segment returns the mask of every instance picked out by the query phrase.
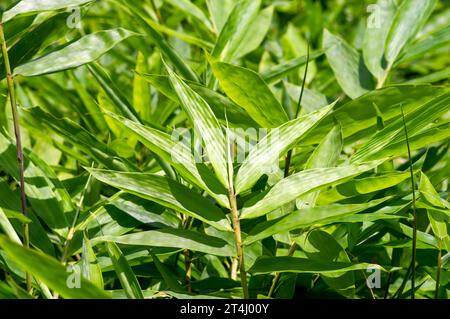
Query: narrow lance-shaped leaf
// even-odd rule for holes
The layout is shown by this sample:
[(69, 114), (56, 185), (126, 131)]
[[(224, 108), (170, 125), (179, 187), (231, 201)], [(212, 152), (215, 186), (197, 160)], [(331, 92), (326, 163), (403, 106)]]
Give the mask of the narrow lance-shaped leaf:
[(244, 35), (235, 51), (234, 55), (229, 59), (231, 60), (240, 58), (253, 51), (259, 47), (263, 41), (270, 27), (274, 10), (274, 6), (269, 6), (261, 11), (251, 23), (247, 29)]
[(313, 225), (325, 225), (340, 222), (342, 218), (356, 214), (360, 212), (378, 205), (387, 200), (385, 199), (376, 200), (360, 204), (335, 204), (301, 209), (276, 219), (271, 220), (258, 224), (252, 229), (244, 240), (244, 244), (248, 245), (254, 242), (271, 236), (280, 233), (303, 228), (309, 227)]
[(62, 9), (69, 7), (80, 6), (87, 3), (94, 1), (92, 0), (60, 0), (56, 1), (52, 0), (20, 0), (15, 6), (8, 10), (4, 12), (2, 19), (2, 23), (5, 23), (10, 20), (19, 15), (31, 14), (41, 12), (48, 11), (52, 11)]
[(198, 134), (196, 138), (201, 138), (202, 143), (214, 169), (216, 176), (228, 190), (228, 175), (226, 159), (226, 147), (225, 136), (217, 119), (209, 106), (202, 97), (195, 92), (186, 84), (167, 66), (170, 81), (184, 109), (188, 115), (195, 130), (195, 134)]
[(234, 7), (219, 35), (216, 43), (211, 54), (214, 58), (219, 58), (223, 61), (228, 62), (235, 53), (237, 48), (240, 44), (249, 26), (256, 16), (261, 4), (261, 0), (243, 0), (238, 2)]
[(188, 15), (190, 15), (194, 17), (199, 21), (203, 23), (208, 29), (212, 29), (212, 27), (211, 23), (201, 9), (195, 5), (192, 1), (186, 0), (163, 0), (177, 7)]
[(395, 16), (386, 41), (386, 48), (385, 50), (386, 58), (389, 64), (393, 64), (403, 48), (408, 42), (423, 26), (429, 17), (435, 6), (437, 1), (435, 0), (404, 0), (398, 10)]
[(39, 107), (24, 109), (24, 119), (37, 127), (41, 124), (45, 125), (45, 129), (49, 129), (71, 142), (75, 147), (89, 155), (106, 167), (111, 169), (120, 170), (126, 170), (132, 168), (132, 166), (125, 164), (119, 160), (116, 154), (104, 144), (99, 141), (89, 132), (74, 122), (68, 119), (58, 119), (49, 113), (44, 111)]
[[(428, 178), (423, 172), (421, 177), (419, 190), (428, 202), (437, 207), (448, 211), (448, 216), (450, 216), (450, 206), (448, 203), (444, 203), (444, 200), (440, 198), (439, 194), (438, 194)], [(428, 215), (433, 232), (435, 236), (442, 240), (448, 236), (448, 232), (447, 228), (448, 222), (448, 217), (437, 209), (435, 210), (430, 207), (430, 209), (427, 209)]]
[(377, 269), (384, 269), (377, 265), (373, 265), (366, 263), (359, 263), (355, 264), (342, 262), (334, 262), (332, 263), (328, 262), (314, 261), (306, 258), (288, 257), (264, 257), (259, 259), (249, 271), (251, 273), (255, 275), (278, 272), (312, 273), (331, 274), (342, 273), (343, 271), (360, 270), (364, 270), (374, 266)]
[(286, 153), (290, 149), (292, 149), (299, 140), (320, 122), (333, 108), (335, 104), (332, 104), (318, 111), (288, 122), (278, 128), (274, 129), (262, 139), (259, 142), (255, 147), (251, 149), (248, 155), (242, 164), (237, 174), (235, 181), (236, 192), (239, 193), (252, 187), (257, 180), (269, 169), (271, 169), (274, 165), (278, 165), (279, 157)]
[(0, 236), (0, 246), (11, 259), (24, 270), (30, 272), (33, 276), (37, 278), (50, 288), (57, 292), (64, 298), (83, 299), (109, 299), (108, 295), (102, 290), (83, 278), (78, 278), (79, 274), (68, 272), (64, 266), (54, 259), (42, 253), (22, 246), (12, 242), (3, 236)]
[(268, 128), (276, 127), (288, 121), (288, 117), (282, 106), (275, 97), (260, 75), (246, 68), (234, 66), (230, 64), (211, 61), (212, 70), (219, 81), (222, 88), (229, 97), (238, 105), (245, 109), (248, 113), (261, 127)]
[[(18, 40), (18, 42), (13, 44), (8, 51), (11, 67), (12, 69), (31, 60), (39, 51), (46, 41), (54, 35), (61, 27), (65, 25), (67, 17), (67, 13), (62, 13), (44, 21), (40, 24), (27, 30), (26, 34)], [(0, 63), (0, 79), (5, 78), (6, 74), (5, 68), (2, 60)]]
[[(238, 106), (225, 96), (200, 84), (189, 81), (185, 82), (206, 101), (211, 108), (217, 118), (222, 121), (223, 124), (227, 123), (231, 126), (235, 125), (235, 126), (240, 128), (245, 127), (245, 128), (249, 127), (254, 128), (258, 127), (257, 122), (253, 121), (245, 110)], [(171, 100), (177, 103), (180, 103), (177, 95), (171, 85), (168, 76), (151, 74), (138, 74), (142, 77), (161, 93)], [(226, 111), (226, 117), (225, 114), (225, 109)]]
[(202, 163), (196, 163), (194, 156), (191, 153), (191, 149), (181, 141), (176, 140), (173, 135), (171, 136), (164, 132), (157, 130), (118, 116), (112, 113), (106, 113), (111, 117), (123, 124), (123, 127), (131, 132), (146, 146), (152, 151), (158, 154), (161, 158), (169, 163), (185, 178), (197, 185), (206, 191), (222, 205), (228, 208), (229, 204), (228, 198), (226, 194), (227, 190), (223, 187), (212, 172)]
[(282, 180), (276, 184), (269, 190), (254, 198), (245, 204), (241, 211), (241, 218), (244, 219), (259, 217), (268, 213), (306, 193), (320, 189), (334, 184), (338, 184), (376, 167), (382, 162), (380, 160), (359, 165), (349, 165), (340, 167), (332, 168), (312, 169), (303, 171), (292, 175)]
[(379, 174), (359, 179), (356, 178), (332, 188), (321, 192), (317, 200), (317, 204), (324, 205), (346, 199), (346, 198), (355, 197), (361, 195), (373, 193), (397, 185), (410, 177), (410, 172), (398, 172), (390, 171), (385, 174)]
[[(396, 142), (404, 138), (403, 118), (398, 118), (392, 122), (381, 131), (376, 134), (355, 153), (351, 160), (353, 163), (370, 160), (379, 159), (379, 152), (383, 150), (385, 147), (389, 147), (391, 143)], [(450, 109), (450, 92), (446, 92), (430, 100), (411, 112), (404, 115), (409, 136), (414, 134), (427, 125), (443, 115)]]
[(221, 34), (220, 33), (228, 18), (234, 7), (236, 0), (206, 0), (206, 3), (211, 16), (212, 21), (217, 34)]
[[(319, 144), (324, 137), (332, 129), (336, 122), (340, 123), (346, 143), (353, 143), (373, 136), (373, 132), (377, 130), (377, 119), (381, 117), (385, 123), (391, 122), (401, 115), (399, 104), (403, 104), (405, 114), (417, 109), (421, 107), (430, 100), (448, 91), (446, 87), (439, 87), (427, 85), (399, 85), (382, 88), (378, 90), (372, 91), (354, 100), (348, 102), (341, 106), (331, 113), (301, 141), (303, 145)], [(378, 106), (375, 109), (374, 105)]]
[[(336, 125), (312, 153), (307, 162), (304, 169), (324, 168), (337, 166), (336, 164), (342, 150), (343, 144), (341, 128), (339, 125)], [(306, 206), (315, 206), (317, 198), (320, 192), (313, 192), (299, 198), (296, 204), (297, 208), (302, 208)]]
[(140, 122), (140, 119), (135, 109), (123, 94), (119, 88), (115, 84), (109, 75), (106, 71), (101, 65), (97, 63), (92, 63), (94, 64), (88, 65), (88, 69), (102, 88), (108, 97), (114, 104), (120, 112), (122, 114), (126, 117), (137, 122)]
[(133, 173), (128, 173), (86, 168), (95, 178), (105, 183), (140, 197), (148, 199), (165, 206), (198, 219), (219, 229), (224, 230), (231, 230), (230, 224), (223, 212), (209, 200), (176, 181), (155, 174)]
[(3, 233), (7, 235), (10, 240), (19, 244), (21, 244), (21, 240), (20, 239), (9, 220), (5, 211), (0, 207), (0, 228), (2, 229)]
[(417, 42), (407, 46), (403, 53), (399, 57), (395, 65), (409, 62), (423, 57), (428, 54), (431, 54), (435, 52), (439, 49), (444, 48), (450, 44), (450, 26), (448, 26), (434, 33), (429, 35), (425, 38)]
[(126, 245), (131, 245), (157, 247), (171, 247), (202, 252), (209, 254), (221, 256), (235, 256), (234, 246), (219, 238), (210, 236), (194, 231), (169, 228), (170, 229), (164, 229), (145, 231), (119, 236), (108, 236), (98, 237), (93, 240), (93, 242), (110, 241)]
[(160, 49), (166, 58), (170, 60), (180, 73), (187, 79), (193, 81), (198, 82), (198, 77), (192, 69), (174, 49), (154, 27), (154, 23), (148, 18), (142, 15), (141, 11), (139, 7), (136, 2), (130, 1), (120, 0), (120, 2), (124, 7), (129, 9), (130, 13), (137, 21), (144, 31), (155, 43)]
[(82, 256), (81, 260), (82, 274), (86, 280), (88, 280), (94, 284), (101, 289), (103, 289), (104, 285), (101, 267), (99, 264), (94, 251), (92, 247), (89, 239), (85, 233), (84, 235), (82, 245)]
[(299, 96), (303, 88), (303, 94), (301, 104), (301, 109), (299, 114), (301, 115), (313, 112), (318, 110), (330, 104), (329, 98), (326, 96), (316, 91), (292, 84), (288, 82), (284, 82), (284, 86), (286, 90), (287, 94), (288, 94), (292, 101), (298, 103)]
[(144, 299), (144, 297), (141, 288), (137, 279), (126, 259), (117, 245), (113, 242), (106, 242), (106, 248), (109, 255), (112, 261), (115, 271), (122, 286), (128, 298), (133, 299)]
[(17, 67), (14, 71), (14, 75), (30, 76), (34, 76), (51, 73), (74, 68), (95, 61), (119, 43), (136, 34), (122, 28), (112, 29), (113, 30), (101, 31), (87, 35), (59, 50), (55, 51)]
[(374, 84), (371, 75), (367, 69), (361, 56), (358, 52), (341, 38), (332, 34), (327, 30), (325, 30), (323, 38), (323, 46), (327, 48), (326, 53), (327, 58), (334, 73), (337, 81), (345, 93), (350, 97), (354, 99), (366, 93), (374, 88)]
[(385, 45), (396, 10), (396, 6), (394, 0), (378, 0), (377, 4), (372, 7), (373, 9), (372, 13), (368, 20), (364, 37), (363, 48), (363, 54), (365, 63), (373, 75), (379, 79), (380, 79), (385, 75), (387, 64), (384, 53), (385, 51)]

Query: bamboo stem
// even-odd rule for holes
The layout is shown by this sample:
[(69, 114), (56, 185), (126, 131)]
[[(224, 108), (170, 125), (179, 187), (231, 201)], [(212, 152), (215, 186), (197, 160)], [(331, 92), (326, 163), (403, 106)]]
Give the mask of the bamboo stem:
[(229, 195), (232, 217), (233, 226), (237, 257), (240, 273), (241, 284), (243, 291), (244, 299), (248, 299), (249, 295), (247, 281), (247, 277), (245, 268), (243, 246), (241, 232), (240, 222), (238, 213), (236, 197), (234, 190), (231, 187)]
[(190, 294), (192, 291), (191, 281), (192, 271), (192, 266), (190, 257), (190, 253), (188, 249), (185, 249), (183, 252), (184, 256), (185, 272), (185, 283), (186, 289)]
[[(19, 166), (20, 191), (21, 193), (21, 211), (24, 216), (28, 216), (27, 210), (25, 189), (24, 166), (24, 161), (20, 127), (20, 119), (17, 107), (14, 80), (11, 69), (6, 42), (3, 29), (3, 24), (0, 23), (0, 42), (2, 49), (2, 53), (5, 66), (8, 90), (12, 112), (17, 150), (17, 158)], [(28, 248), (30, 246), (29, 239), (29, 227), (27, 223), (24, 223), (23, 228), (23, 245)], [(26, 272), (26, 282), (27, 292), (31, 293), (32, 285), (32, 278), (30, 273)]]

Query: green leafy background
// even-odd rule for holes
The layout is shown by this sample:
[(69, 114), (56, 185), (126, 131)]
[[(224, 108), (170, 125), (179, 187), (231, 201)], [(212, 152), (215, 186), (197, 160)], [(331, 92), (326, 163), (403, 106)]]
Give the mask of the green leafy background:
[[(1, 1), (2, 22), (15, 82), (25, 155), (25, 176), (28, 216), (21, 215), (19, 178), (14, 133), (3, 58), (0, 67), (0, 298), (410, 298), (413, 277), (416, 298), (448, 298), (450, 294), (449, 231), (450, 121), (450, 2), (446, 0), (324, 0), (157, 0), (135, 1), (115, 0)], [(268, 129), (267, 137), (254, 136), (255, 147), (239, 162), (231, 150), (226, 128)], [(173, 140), (171, 134), (181, 128), (202, 139), (206, 160), (198, 164), (190, 147)], [(416, 207), (417, 256), (412, 266), (413, 211)], [(30, 248), (22, 247), (24, 222), (30, 226)], [(374, 271), (379, 272), (380, 287), (366, 285)], [(26, 271), (33, 276), (32, 290), (25, 289)], [(265, 142), (275, 135), (270, 149)], [(408, 159), (407, 145), (413, 153)]]

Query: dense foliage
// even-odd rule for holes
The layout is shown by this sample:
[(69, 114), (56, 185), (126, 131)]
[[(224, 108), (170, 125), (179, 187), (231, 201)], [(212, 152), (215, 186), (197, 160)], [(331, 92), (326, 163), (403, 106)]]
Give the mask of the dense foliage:
[(0, 87), (0, 298), (446, 298), (450, 296), (449, 182), (450, 170), (450, 2), (446, 0), (151, 0), (2, 0)]

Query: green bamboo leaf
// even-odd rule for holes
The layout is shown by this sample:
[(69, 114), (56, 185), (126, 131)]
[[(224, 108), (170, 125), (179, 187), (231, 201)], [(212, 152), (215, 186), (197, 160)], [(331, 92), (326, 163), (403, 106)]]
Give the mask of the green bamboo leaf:
[(59, 50), (51, 52), (46, 55), (33, 60), (15, 68), (14, 75), (30, 76), (34, 76), (56, 72), (75, 68), (88, 63), (95, 61), (110, 50), (119, 43), (135, 34), (123, 28), (111, 29), (113, 30), (101, 31), (87, 35)]
[(287, 232), (296, 229), (306, 228), (315, 225), (326, 225), (340, 222), (345, 217), (353, 215), (378, 205), (386, 201), (387, 197), (382, 199), (360, 204), (335, 204), (301, 209), (281, 217), (261, 223), (253, 228), (245, 239), (243, 244), (247, 245), (279, 233)]
[(222, 186), (215, 176), (203, 163), (196, 163), (195, 159), (189, 147), (180, 141), (174, 139), (171, 135), (118, 116), (112, 113), (106, 113), (111, 117), (121, 123), (125, 129), (133, 134), (137, 139), (151, 150), (156, 153), (165, 161), (169, 163), (185, 178), (189, 181), (195, 184), (206, 191), (219, 202), (222, 206), (229, 207), (229, 203), (226, 189)]
[(292, 175), (282, 180), (276, 184), (269, 190), (245, 203), (241, 211), (241, 219), (247, 219), (262, 216), (276, 209), (309, 192), (319, 190), (326, 187), (344, 182), (352, 178), (376, 167), (382, 162), (380, 160), (359, 165), (349, 165), (333, 168), (323, 168), (306, 170)]
[(274, 165), (278, 165), (279, 157), (286, 153), (290, 149), (292, 149), (299, 140), (319, 123), (333, 108), (335, 104), (332, 104), (318, 111), (288, 122), (270, 132), (253, 148), (252, 148), (242, 164), (235, 179), (236, 192), (239, 193), (251, 188), (258, 179), (269, 169)]
[(429, 35), (425, 38), (421, 40), (406, 47), (403, 53), (400, 55), (396, 64), (397, 65), (410, 62), (416, 59), (424, 57), (425, 55), (434, 53), (438, 49), (447, 47), (450, 43), (450, 25), (444, 28), (433, 33)]
[(201, 138), (208, 156), (214, 169), (216, 175), (222, 184), (228, 189), (228, 182), (229, 184), (227, 165), (225, 154), (226, 154), (226, 145), (225, 136), (217, 119), (209, 106), (204, 99), (180, 79), (171, 69), (167, 67), (170, 81), (175, 91), (195, 130), (195, 133)]
[[(304, 168), (305, 170), (309, 169), (335, 167), (341, 153), (343, 145), (341, 126), (336, 125), (318, 146), (313, 152), (306, 163)], [(302, 208), (308, 206), (315, 206), (318, 197), (321, 191), (317, 192), (313, 192), (299, 198), (297, 200), (296, 204), (297, 208)]]
[(231, 60), (238, 59), (257, 49), (261, 44), (263, 42), (270, 27), (274, 11), (274, 6), (269, 6), (261, 11), (254, 19), (250, 24), (247, 29), (242, 39), (238, 45), (235, 51), (236, 53), (229, 59)]
[(358, 52), (341, 38), (334, 35), (325, 29), (323, 37), (323, 45), (326, 49), (326, 55), (337, 81), (343, 90), (350, 98), (354, 99), (366, 93), (374, 88), (373, 80), (370, 73), (367, 69), (362, 58)]
[(374, 10), (368, 20), (364, 37), (363, 48), (363, 55), (365, 63), (367, 67), (373, 75), (379, 79), (381, 79), (385, 76), (387, 65), (384, 54), (385, 50), (385, 45), (394, 16), (397, 9), (394, 0), (378, 0)]
[(318, 205), (324, 205), (335, 202), (351, 197), (368, 194), (392, 187), (401, 183), (410, 177), (410, 172), (397, 172), (393, 171), (385, 174), (381, 174), (364, 178), (358, 179), (357, 178), (327, 190), (322, 191), (317, 200)]
[(70, 288), (67, 283), (71, 280), (70, 276), (77, 276), (77, 274), (70, 274), (63, 265), (54, 259), (44, 254), (21, 246), (8, 240), (4, 236), (0, 235), (0, 246), (7, 255), (18, 265), (24, 270), (30, 272), (33, 276), (37, 278), (50, 288), (57, 292), (65, 298), (84, 299), (109, 299), (108, 295), (102, 290), (98, 288), (93, 284), (83, 278), (79, 278), (79, 289)]
[(331, 274), (338, 274), (346, 271), (359, 270), (364, 270), (370, 267), (374, 267), (378, 269), (384, 270), (381, 266), (364, 263), (356, 263), (356, 264), (341, 262), (324, 262), (309, 260), (311, 259), (292, 257), (261, 257), (250, 270), (249, 272), (255, 275), (279, 272), (310, 273)]
[[(379, 159), (379, 152), (392, 143), (398, 142), (404, 139), (404, 135), (403, 118), (398, 118), (376, 134), (356, 152), (352, 158), (353, 163), (375, 159)], [(408, 132), (411, 136), (446, 113), (450, 108), (450, 92), (446, 92), (422, 105), (413, 111), (406, 114), (405, 117), (406, 125)]]
[(81, 260), (82, 274), (85, 279), (88, 280), (98, 287), (98, 288), (103, 289), (104, 285), (102, 273), (102, 270), (99, 264), (96, 256), (89, 239), (85, 233), (83, 237), (82, 248), (82, 255)]
[(394, 63), (401, 51), (411, 38), (414, 37), (423, 26), (431, 14), (436, 4), (437, 0), (405, 0), (398, 9), (391, 26), (388, 37), (386, 41), (386, 50), (385, 48), (386, 59), (391, 66)]
[(111, 150), (108, 146), (97, 140), (97, 138), (80, 126), (69, 119), (58, 119), (49, 113), (44, 111), (39, 107), (24, 109), (24, 119), (36, 127), (42, 127), (42, 129), (51, 129), (51, 130), (69, 141), (80, 150), (84, 152), (109, 169), (124, 170), (132, 169), (134, 167), (128, 163), (124, 163), (119, 158), (116, 153)]
[(87, 89), (86, 84), (81, 81), (73, 71), (68, 73), (71, 80), (78, 95), (82, 101), (85, 108), (88, 114), (87, 119), (92, 118), (93, 125), (98, 132), (103, 132), (107, 131), (108, 127), (106, 122), (103, 116), (100, 112), (100, 109), (97, 103), (95, 103), (95, 99), (89, 93)]
[[(316, 91), (307, 88), (303, 88), (303, 94), (301, 104), (301, 114), (310, 113), (318, 110), (330, 104), (331, 102), (326, 96)], [(302, 87), (300, 86), (294, 85), (288, 82), (284, 82), (284, 85), (288, 94), (292, 101), (298, 103), (299, 96), (302, 91)]]
[[(255, 128), (259, 126), (248, 114), (245, 110), (238, 106), (223, 95), (200, 84), (190, 81), (186, 81), (187, 84), (204, 99), (211, 108), (216, 118), (224, 124), (228, 123), (230, 126)], [(180, 103), (178, 97), (170, 83), (169, 77), (164, 75), (146, 74), (138, 73), (142, 77), (160, 92), (167, 97), (176, 103)]]
[(50, 0), (21, 0), (14, 6), (10, 9), (4, 12), (2, 19), (2, 23), (5, 23), (10, 20), (17, 16), (21, 15), (32, 14), (40, 12), (51, 11), (62, 9), (69, 7), (81, 6), (88, 3), (94, 0), (60, 0), (56, 1)]
[(0, 226), (3, 231), (4, 234), (12, 241), (16, 243), (21, 244), (21, 241), (14, 228), (10, 222), (8, 218), (7, 214), (0, 206)]
[(155, 43), (159, 48), (166, 58), (173, 64), (183, 77), (194, 82), (198, 82), (198, 77), (188, 64), (186, 64), (184, 60), (154, 27), (153, 25), (154, 23), (148, 18), (142, 15), (142, 11), (137, 4), (138, 3), (122, 0), (120, 2), (124, 7), (128, 9), (130, 13), (137, 21), (144, 31)]
[[(21, 210), (20, 190), (13, 191), (5, 180), (0, 179), (0, 206), (9, 219), (5, 224), (8, 229), (10, 224), (13, 226), (15, 231), (19, 236), (23, 236), (23, 222), (20, 222), (19, 219), (9, 218), (8, 214), (22, 215)], [(48, 255), (55, 256), (55, 250), (46, 230), (43, 226), (31, 207), (28, 207), (28, 216), (26, 221), (29, 225), (30, 241), (32, 245)]]
[[(446, 124), (437, 126), (433, 125), (424, 129), (417, 133), (409, 137), (409, 142), (411, 150), (417, 150), (426, 147), (435, 143), (447, 140), (450, 136), (450, 128), (448, 123)], [(396, 156), (399, 156), (405, 153), (405, 137), (398, 136), (388, 145), (387, 145), (375, 155), (375, 154), (369, 157), (375, 159), (380, 158), (392, 158)]]
[(261, 0), (243, 0), (238, 2), (237, 2), (227, 20), (219, 35), (214, 48), (211, 54), (213, 58), (220, 58), (220, 61), (229, 62), (236, 52), (237, 49), (241, 43), (249, 27), (256, 17), (261, 5)]
[[(55, 184), (54, 176), (48, 176), (51, 170), (43, 163), (26, 151), (25, 154), (25, 171), (24, 173), (26, 186), (25, 190), (28, 200), (40, 218), (54, 231), (64, 236), (68, 229), (68, 223), (66, 217), (66, 213), (73, 209), (73, 207), (68, 207), (66, 200), (68, 196), (70, 205), (70, 197), (67, 193), (65, 194), (62, 186), (59, 182)], [(0, 167), (11, 176), (15, 179), (19, 181), (19, 172), (17, 162), (17, 153), (16, 146), (6, 137), (0, 134)]]
[(187, 187), (175, 181), (160, 175), (140, 173), (128, 173), (113, 171), (86, 168), (95, 178), (105, 183), (135, 195), (155, 202), (198, 219), (219, 229), (224, 230), (231, 230), (231, 226), (224, 213), (210, 201)]
[(163, 229), (147, 231), (143, 231), (136, 233), (129, 234), (121, 236), (109, 236), (97, 237), (92, 241), (96, 243), (102, 241), (110, 241), (126, 245), (146, 246), (157, 247), (170, 247), (202, 252), (209, 254), (221, 256), (235, 256), (234, 247), (229, 244), (225, 241), (219, 238), (210, 236), (194, 231), (169, 228), (171, 229)]
[(211, 23), (202, 10), (189, 0), (163, 0), (178, 8), (186, 14), (196, 18), (196, 19), (204, 24), (208, 29), (212, 29), (212, 27)]
[[(44, 21), (38, 25), (29, 29), (25, 35), (18, 40), (8, 51), (11, 67), (12, 69), (31, 60), (39, 51), (45, 42), (52, 38), (52, 37), (65, 23), (67, 18), (67, 14), (59, 14)], [(0, 64), (0, 79), (5, 78), (6, 74), (3, 61)]]
[[(450, 216), (450, 205), (443, 200), (436, 191), (427, 176), (422, 172), (421, 177), (419, 190), (428, 202), (437, 207), (441, 210), (443, 209), (447, 210), (447, 215)], [(443, 240), (449, 236), (447, 228), (448, 222), (448, 217), (437, 209), (436, 210), (430, 207), (432, 209), (427, 209), (428, 216), (434, 235), (440, 239), (438, 240)]]
[(142, 291), (138, 281), (130, 266), (117, 245), (113, 242), (106, 242), (106, 248), (109, 255), (113, 263), (115, 271), (120, 282), (126, 294), (129, 299), (144, 299)]
[(370, 92), (363, 96), (342, 105), (329, 115), (301, 141), (301, 145), (319, 144), (323, 138), (333, 127), (338, 122), (341, 126), (346, 143), (354, 143), (372, 137), (373, 132), (377, 131), (377, 120), (380, 116), (384, 122), (388, 123), (402, 115), (399, 106), (402, 103), (405, 113), (408, 113), (421, 108), (424, 104), (448, 91), (446, 87), (438, 87), (427, 85), (401, 85), (397, 86), (392, 86)]
[(149, 104), (151, 100), (151, 92), (149, 84), (138, 74), (148, 72), (147, 60), (145, 56), (142, 52), (138, 52), (136, 60), (136, 73), (133, 80), (133, 104), (134, 108), (139, 115), (142, 120), (147, 121), (151, 121), (151, 112), (152, 110)]
[(234, 6), (237, 1), (235, 0), (206, 0), (206, 3), (211, 16), (212, 21), (214, 25), (215, 30), (217, 34), (221, 34), (220, 33), (228, 18), (233, 9)]
[(288, 121), (288, 116), (283, 108), (259, 74), (245, 68), (234, 66), (230, 64), (213, 61), (211, 64), (214, 74), (219, 81), (222, 88), (229, 97), (237, 104), (246, 110), (251, 117), (262, 127), (269, 128), (278, 126)]
[(109, 75), (103, 67), (100, 64), (94, 63), (90, 65), (89, 64), (88, 69), (102, 88), (107, 96), (115, 105), (122, 115), (137, 122), (141, 122), (135, 108), (131, 104), (115, 84)]

